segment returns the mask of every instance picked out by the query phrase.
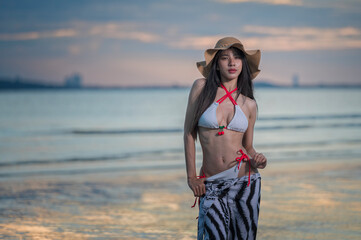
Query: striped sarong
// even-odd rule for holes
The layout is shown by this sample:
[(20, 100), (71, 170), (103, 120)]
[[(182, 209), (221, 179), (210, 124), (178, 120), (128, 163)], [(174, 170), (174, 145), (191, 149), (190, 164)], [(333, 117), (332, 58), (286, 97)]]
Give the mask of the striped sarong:
[(206, 194), (200, 198), (198, 227), (198, 240), (219, 239), (225, 239), (229, 240), (244, 239), (251, 240), (256, 239), (260, 202), (261, 177), (259, 173), (251, 175), (250, 183), (247, 187), (248, 177), (246, 176), (239, 178), (223, 178), (223, 177), (205, 181)]

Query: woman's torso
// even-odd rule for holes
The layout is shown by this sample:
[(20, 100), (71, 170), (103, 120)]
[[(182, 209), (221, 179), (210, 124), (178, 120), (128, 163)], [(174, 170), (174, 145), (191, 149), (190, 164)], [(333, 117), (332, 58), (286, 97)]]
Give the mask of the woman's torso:
[[(244, 153), (248, 154), (242, 145), (244, 132), (224, 129), (224, 135), (218, 135), (219, 129), (215, 128), (208, 128), (199, 126), (198, 135), (199, 133), (199, 139), (202, 147), (203, 155), (203, 162), (201, 171), (201, 175), (205, 174), (207, 178), (235, 166), (237, 163), (236, 158), (240, 156), (239, 150), (242, 149)], [(235, 106), (228, 98), (218, 105), (216, 112), (217, 119), (219, 126), (227, 126), (233, 119), (235, 112)], [(236, 93), (233, 93), (232, 96), (240, 107), (240, 108), (248, 120), (250, 112), (247, 107), (247, 99), (241, 95), (236, 99)], [(248, 168), (247, 164), (242, 164), (239, 173), (239, 177), (248, 174)], [(224, 96), (224, 90), (219, 88), (216, 96), (216, 100)], [(251, 168), (251, 174), (258, 172), (257, 169)]]

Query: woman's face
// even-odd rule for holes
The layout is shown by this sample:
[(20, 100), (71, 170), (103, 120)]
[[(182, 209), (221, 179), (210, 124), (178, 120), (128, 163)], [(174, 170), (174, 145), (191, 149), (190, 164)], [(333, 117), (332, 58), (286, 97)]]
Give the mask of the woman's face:
[(237, 52), (236, 50), (230, 49), (226, 49), (228, 50), (223, 50), (220, 54), (218, 61), (218, 69), (220, 73), (222, 81), (229, 81), (235, 79), (237, 79), (242, 70), (242, 62), (241, 57)]

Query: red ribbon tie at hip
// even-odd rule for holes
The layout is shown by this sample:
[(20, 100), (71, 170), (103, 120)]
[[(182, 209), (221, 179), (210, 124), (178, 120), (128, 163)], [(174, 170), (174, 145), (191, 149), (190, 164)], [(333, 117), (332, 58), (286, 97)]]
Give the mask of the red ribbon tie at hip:
[(245, 154), (242, 150), (241, 148), (239, 151), (241, 154), (241, 156), (236, 158), (236, 160), (238, 163), (237, 169), (239, 170), (240, 166), (243, 160), (243, 162), (248, 162), (249, 170), (248, 179), (248, 181), (247, 188), (250, 184), (250, 180), (251, 170), (251, 166), (250, 159), (247, 154)]

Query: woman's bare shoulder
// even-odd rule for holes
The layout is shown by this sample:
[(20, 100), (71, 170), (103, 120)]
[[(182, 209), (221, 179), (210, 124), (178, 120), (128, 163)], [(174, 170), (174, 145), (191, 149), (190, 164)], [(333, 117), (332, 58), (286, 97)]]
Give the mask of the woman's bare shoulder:
[(200, 78), (198, 79), (197, 79), (193, 82), (192, 89), (194, 88), (195, 89), (203, 89), (204, 85), (205, 87), (206, 79), (204, 78)]
[(193, 83), (192, 88), (191, 86), (190, 96), (193, 98), (198, 96), (204, 87), (206, 82), (206, 79), (204, 78), (198, 78), (200, 79), (196, 79)]
[(244, 105), (248, 108), (255, 108), (257, 105), (255, 100), (242, 94), (241, 93), (239, 98), (237, 98), (237, 102), (239, 105), (240, 103), (242, 107)]
[(257, 111), (257, 104), (255, 100), (248, 97), (244, 97), (246, 98), (245, 103), (246, 106), (250, 112), (254, 112)]

